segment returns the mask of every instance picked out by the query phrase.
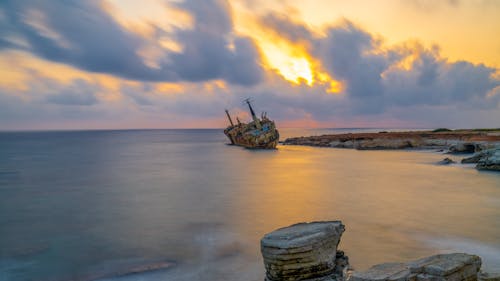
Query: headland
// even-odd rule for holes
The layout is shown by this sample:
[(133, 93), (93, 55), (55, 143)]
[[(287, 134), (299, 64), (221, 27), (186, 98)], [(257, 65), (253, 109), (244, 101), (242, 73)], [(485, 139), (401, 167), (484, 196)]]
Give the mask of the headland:
[[(430, 149), (452, 154), (470, 154), (475, 153), (472, 157), (464, 158), (461, 163), (477, 163), (477, 169), (500, 171), (500, 128), (494, 129), (469, 129), (453, 130), (442, 128), (441, 129), (422, 131), (382, 131), (375, 133), (350, 133), (300, 137), (289, 138), (282, 142), (283, 145), (301, 145), (319, 147), (345, 148), (363, 150), (383, 150), (406, 149)], [(452, 163), (445, 160), (441, 162), (447, 164)]]

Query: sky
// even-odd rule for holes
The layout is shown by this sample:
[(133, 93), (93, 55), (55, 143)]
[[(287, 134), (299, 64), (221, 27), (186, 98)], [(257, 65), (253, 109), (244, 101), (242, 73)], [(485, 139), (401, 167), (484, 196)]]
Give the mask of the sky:
[(243, 120), (250, 119), (242, 100), (251, 98), (257, 112), (264, 111), (281, 127), (469, 128), (500, 127), (500, 1), (492, 0), (312, 0), (308, 1), (290, 0), (170, 0), (100, 0), (76, 1), (2, 0), (0, 4), (0, 130), (94, 129), (163, 128), (222, 128), (228, 125), (224, 109)]

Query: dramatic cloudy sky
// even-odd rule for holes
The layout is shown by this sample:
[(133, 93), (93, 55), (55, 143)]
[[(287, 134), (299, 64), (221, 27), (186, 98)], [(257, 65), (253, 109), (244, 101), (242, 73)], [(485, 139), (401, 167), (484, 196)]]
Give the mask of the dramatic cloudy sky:
[(265, 111), (283, 127), (500, 127), (500, 1), (492, 0), (349, 0), (313, 0), (309, 1), (289, 0), (196, 0), (174, 1), (148, 0), (68, 0), (64, 1), (4, 0), (0, 2), (0, 130), (35, 129), (152, 128), (220, 128), (226, 125), (224, 108), (243, 118), (249, 118), (241, 101), (251, 96), (258, 111)]

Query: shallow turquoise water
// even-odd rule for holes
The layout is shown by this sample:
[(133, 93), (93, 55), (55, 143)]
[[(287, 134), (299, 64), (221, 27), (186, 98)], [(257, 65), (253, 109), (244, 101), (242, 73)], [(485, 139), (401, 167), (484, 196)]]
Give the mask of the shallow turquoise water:
[[(134, 131), (17, 132), (0, 134), (0, 280), (263, 280), (264, 270), (259, 251), (259, 240), (262, 235), (277, 228), (301, 221), (341, 219), (347, 225), (340, 247), (345, 250), (355, 268), (362, 269), (379, 262), (408, 260), (439, 252), (462, 251), (481, 255), (486, 268), (500, 268), (500, 173), (477, 172), (473, 167), (460, 165), (440, 166), (433, 164), (445, 157), (438, 153), (426, 151), (363, 151), (293, 146), (280, 146), (276, 151), (255, 151), (224, 145), (226, 139), (220, 130), (140, 130)], [(167, 270), (118, 277), (129, 269), (159, 262), (171, 262), (175, 265)], [(290, 129), (280, 131), (282, 137), (332, 132), (328, 130), (307, 131)]]

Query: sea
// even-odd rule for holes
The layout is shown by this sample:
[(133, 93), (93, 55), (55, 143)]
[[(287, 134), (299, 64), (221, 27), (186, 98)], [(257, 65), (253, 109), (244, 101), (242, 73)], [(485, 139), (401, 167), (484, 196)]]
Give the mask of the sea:
[[(0, 133), (0, 281), (79, 281), (96, 280), (103, 281), (210, 280), (260, 281), (264, 279), (264, 267), (260, 251), (260, 240), (263, 235), (278, 228), (301, 222), (340, 220), (346, 225), (339, 248), (344, 251), (354, 269), (362, 270), (378, 263), (411, 260), (438, 253), (465, 252), (481, 256), (484, 270), (500, 271), (500, 173), (477, 171), (473, 165), (452, 164), (443, 166), (435, 164), (447, 156), (458, 161), (464, 156), (448, 155), (433, 150), (363, 151), (344, 149), (278, 145), (277, 150), (252, 150), (229, 145), (221, 129), (162, 130), (31, 131)], [(354, 129), (281, 129), (281, 138), (347, 132), (379, 131), (384, 129)]]

